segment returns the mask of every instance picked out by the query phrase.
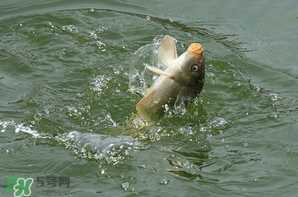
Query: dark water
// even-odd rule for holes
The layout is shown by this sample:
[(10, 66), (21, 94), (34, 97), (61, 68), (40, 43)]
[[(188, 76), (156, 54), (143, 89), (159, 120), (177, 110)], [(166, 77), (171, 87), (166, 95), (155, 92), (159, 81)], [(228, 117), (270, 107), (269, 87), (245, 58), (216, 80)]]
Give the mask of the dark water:
[[(298, 136), (297, 132), (298, 106), (297, 94), (298, 80), (298, 5), (296, 1), (233, 1), (156, 1), (62, 1), (2, 0), (0, 4), (0, 164), (1, 180), (8, 176), (32, 177), (57, 176), (70, 177), (70, 188), (33, 185), (32, 196), (211, 196), (298, 196)], [(128, 125), (136, 103), (141, 97), (130, 90), (136, 88), (130, 80), (132, 76), (131, 69), (154, 63), (153, 59), (155, 40), (165, 34), (173, 35), (177, 40), (180, 53), (191, 42), (200, 41), (206, 49), (207, 71), (206, 84), (200, 97), (186, 109), (169, 110), (163, 119), (155, 125), (143, 129), (138, 136)], [(1, 196), (13, 196), (0, 188)]]

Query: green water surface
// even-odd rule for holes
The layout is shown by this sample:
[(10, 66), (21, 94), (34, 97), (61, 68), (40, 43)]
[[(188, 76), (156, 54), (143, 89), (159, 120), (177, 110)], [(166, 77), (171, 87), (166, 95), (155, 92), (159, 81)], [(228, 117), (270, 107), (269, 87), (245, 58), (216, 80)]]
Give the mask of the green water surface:
[[(255, 196), (298, 197), (298, 91), (298, 4), (296, 0), (277, 1), (273, 0), (245, 1), (236, 0), (218, 1), (188, 0), (184, 1), (168, 0), (137, 1), (133, 0), (88, 0), (84, 1), (70, 0), (39, 1), (27, 0), (1, 0), (0, 6), (0, 196), (14, 196), (4, 190), (3, 181), (9, 176), (32, 177), (35, 181), (32, 187), (32, 196), (67, 196), (71, 197), (120, 196), (218, 197)], [(167, 112), (162, 120), (142, 130), (143, 134), (132, 139), (128, 123), (140, 95), (132, 91), (131, 68), (143, 68), (145, 64), (154, 64), (154, 51), (151, 50), (157, 39), (166, 34), (174, 36), (178, 41), (178, 49), (180, 53), (192, 42), (202, 42), (206, 52), (206, 83), (200, 96), (187, 109), (176, 108)], [(70, 177), (70, 186), (38, 185), (37, 177)]]

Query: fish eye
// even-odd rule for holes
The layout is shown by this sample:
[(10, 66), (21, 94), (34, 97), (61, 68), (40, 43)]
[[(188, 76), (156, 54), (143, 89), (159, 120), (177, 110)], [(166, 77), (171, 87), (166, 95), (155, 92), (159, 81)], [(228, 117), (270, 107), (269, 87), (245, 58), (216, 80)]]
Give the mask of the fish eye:
[(197, 64), (193, 64), (195, 65), (192, 65), (191, 70), (193, 72), (198, 72), (199, 70), (199, 66)]

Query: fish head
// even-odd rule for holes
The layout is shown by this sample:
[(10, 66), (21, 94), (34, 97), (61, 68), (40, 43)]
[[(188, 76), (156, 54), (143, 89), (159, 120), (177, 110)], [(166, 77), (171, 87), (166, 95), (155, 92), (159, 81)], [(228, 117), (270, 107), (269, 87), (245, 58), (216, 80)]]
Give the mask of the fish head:
[(184, 86), (189, 87), (196, 89), (196, 88), (201, 89), (204, 81), (205, 69), (204, 54), (204, 50), (201, 44), (199, 43), (192, 43), (188, 48), (178, 59), (176, 67), (178, 71), (177, 73), (176, 71), (176, 77), (179, 83), (180, 83)]

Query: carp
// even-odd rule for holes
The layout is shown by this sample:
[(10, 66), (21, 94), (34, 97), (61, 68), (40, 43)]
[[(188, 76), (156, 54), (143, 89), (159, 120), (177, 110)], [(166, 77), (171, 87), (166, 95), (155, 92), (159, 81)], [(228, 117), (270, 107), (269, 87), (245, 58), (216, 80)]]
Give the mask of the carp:
[(178, 57), (176, 46), (176, 41), (173, 37), (166, 35), (161, 40), (158, 50), (158, 60), (159, 64), (163, 64), (166, 68), (164, 71), (156, 67), (147, 66), (146, 68), (154, 74), (159, 76), (147, 91), (144, 96), (136, 105), (137, 116), (145, 121), (151, 121), (159, 118), (164, 110), (166, 105), (172, 106), (177, 100), (186, 104), (198, 95), (201, 91), (203, 87), (205, 74), (204, 49), (200, 43), (191, 43), (185, 52)]

